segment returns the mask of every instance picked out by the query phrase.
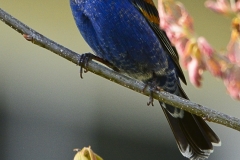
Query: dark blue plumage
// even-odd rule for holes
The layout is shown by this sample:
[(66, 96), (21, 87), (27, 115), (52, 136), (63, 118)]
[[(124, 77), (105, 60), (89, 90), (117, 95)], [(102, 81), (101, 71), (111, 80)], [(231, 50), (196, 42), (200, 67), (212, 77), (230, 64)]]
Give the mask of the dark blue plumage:
[(74, 12), (77, 9), (73, 9), (74, 17), (82, 35), (87, 42), (94, 51), (96, 55), (108, 61), (125, 73), (132, 77), (142, 80), (146, 80), (152, 77), (152, 72), (164, 74), (174, 69), (172, 63), (169, 64), (170, 58), (164, 53), (157, 37), (148, 24), (146, 20), (134, 6), (127, 0), (120, 1), (98, 0), (94, 0), (92, 1), (78, 1), (77, 6), (71, 5), (75, 7), (82, 9), (82, 12)]
[[(73, 15), (77, 25), (83, 37), (97, 56), (109, 62), (121, 72), (129, 76), (146, 82), (147, 81), (153, 82), (165, 90), (173, 94), (187, 98), (180, 86), (179, 77), (185, 82), (184, 76), (178, 62), (178, 55), (163, 31), (158, 26), (159, 20), (157, 11), (151, 0), (70, 0), (70, 3)], [(200, 117), (195, 116), (169, 105), (167, 105), (160, 103), (169, 122), (173, 131), (179, 148), (183, 155), (191, 159), (205, 159), (213, 150), (212, 143), (220, 143), (220, 141), (216, 135)]]

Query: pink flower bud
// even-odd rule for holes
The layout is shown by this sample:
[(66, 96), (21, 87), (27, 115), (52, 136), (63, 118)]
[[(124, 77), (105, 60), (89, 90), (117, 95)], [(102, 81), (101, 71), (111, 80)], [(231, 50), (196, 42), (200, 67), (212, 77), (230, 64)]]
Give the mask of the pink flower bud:
[(200, 87), (201, 86), (202, 72), (203, 71), (199, 62), (197, 59), (192, 59), (187, 65), (187, 66), (189, 73), (190, 82), (194, 85), (198, 87)]

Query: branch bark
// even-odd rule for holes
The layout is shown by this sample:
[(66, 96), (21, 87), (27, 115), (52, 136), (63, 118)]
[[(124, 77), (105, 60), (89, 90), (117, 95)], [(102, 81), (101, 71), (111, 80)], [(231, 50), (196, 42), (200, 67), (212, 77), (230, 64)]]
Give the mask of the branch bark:
[[(213, 110), (201, 105), (190, 101), (169, 93), (162, 91), (157, 91), (153, 93), (153, 98), (176, 107), (182, 109), (191, 113), (202, 117), (208, 121), (214, 122), (228, 127), (236, 130), (240, 131), (240, 119), (228, 115), (215, 110)], [(23, 35), (27, 35), (31, 39), (33, 43), (50, 51), (68, 60), (77, 65), (79, 65), (79, 62), (81, 55), (74, 52), (64, 46), (60, 45), (37, 32), (21, 22), (4, 11), (0, 7), (0, 20), (2, 21), (16, 31)], [(89, 61), (86, 69), (91, 72), (95, 73), (95, 74), (112, 81), (118, 84), (140, 93), (144, 95), (149, 96), (150, 95), (150, 91), (149, 87), (142, 92), (145, 86), (143, 82), (136, 80), (121, 74), (110, 69), (100, 64), (93, 61)]]

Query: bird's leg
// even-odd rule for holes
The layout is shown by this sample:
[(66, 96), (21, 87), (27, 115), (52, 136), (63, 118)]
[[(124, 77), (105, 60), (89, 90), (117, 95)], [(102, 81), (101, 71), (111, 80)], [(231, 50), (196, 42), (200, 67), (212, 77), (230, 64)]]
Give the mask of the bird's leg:
[[(90, 53), (84, 53), (86, 54), (82, 54), (79, 60), (79, 64), (78, 64), (80, 67), (80, 77), (83, 78), (82, 74), (87, 72), (88, 63), (90, 60), (94, 60), (100, 62), (110, 68), (116, 71), (120, 71), (110, 63), (107, 61), (101, 58)], [(83, 68), (85, 68), (85, 69), (83, 72)]]
[(147, 103), (148, 107), (150, 105), (154, 106), (153, 92), (156, 91), (160, 91), (164, 90), (159, 86), (158, 87), (157, 80), (155, 77), (155, 73), (153, 71), (153, 78), (151, 78), (151, 79), (147, 81), (147, 83), (144, 88), (143, 91), (144, 92), (148, 86), (150, 87), (150, 91), (149, 100)]
[(147, 103), (148, 107), (150, 105), (154, 106), (153, 92), (157, 89), (156, 82), (157, 81), (152, 81), (150, 82), (151, 81), (147, 82), (146, 86), (144, 87), (143, 91), (145, 91), (148, 86), (150, 87), (150, 91), (149, 100)]

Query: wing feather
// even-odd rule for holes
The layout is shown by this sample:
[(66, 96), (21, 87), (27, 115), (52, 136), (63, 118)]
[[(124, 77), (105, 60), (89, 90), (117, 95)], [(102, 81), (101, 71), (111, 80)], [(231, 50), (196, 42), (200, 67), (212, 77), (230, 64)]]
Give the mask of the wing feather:
[(157, 36), (165, 51), (170, 55), (176, 66), (179, 78), (181, 79), (184, 84), (187, 84), (186, 81), (185, 77), (179, 63), (179, 57), (177, 52), (174, 46), (172, 46), (170, 41), (167, 36), (165, 31), (160, 28), (159, 25), (160, 20), (159, 18), (158, 11), (154, 4), (152, 0), (132, 0), (133, 5), (139, 10), (146, 19), (148, 22), (150, 26)]

